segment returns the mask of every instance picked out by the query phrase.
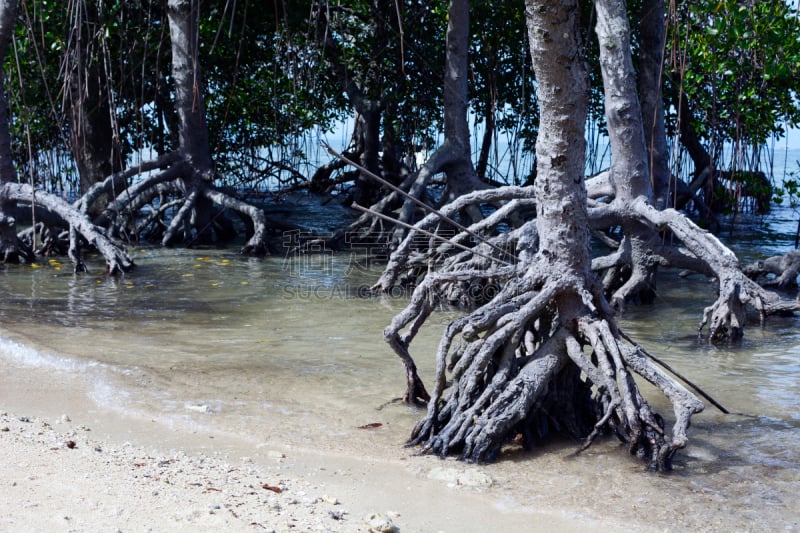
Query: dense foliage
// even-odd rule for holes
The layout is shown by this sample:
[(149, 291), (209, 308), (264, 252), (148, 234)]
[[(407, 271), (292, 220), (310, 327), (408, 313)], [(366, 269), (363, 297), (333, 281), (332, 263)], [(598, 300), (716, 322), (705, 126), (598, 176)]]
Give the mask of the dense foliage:
[[(442, 88), (447, 2), (344, 1), (333, 4), (322, 0), (257, 2), (212, 0), (201, 4), (200, 49), (210, 141), (219, 177), (236, 188), (263, 188), (302, 183), (314, 174), (307, 161), (319, 145), (315, 132), (333, 130), (361, 111), (359, 98), (378, 106), (382, 154), (392, 154), (396, 165), (413, 161), (412, 154), (436, 148), (442, 128)], [(79, 190), (75, 157), (76, 104), (82, 98), (93, 119), (111, 132), (109, 145), (102, 148), (114, 170), (174, 148), (177, 141), (165, 3), (161, 1), (125, 2), (26, 0), (21, 3), (17, 31), (7, 63), (15, 156), (21, 174), (49, 190), (71, 195)], [(733, 171), (763, 169), (763, 146), (800, 120), (798, 97), (800, 81), (800, 35), (797, 9), (784, 1), (709, 1), (679, 3), (670, 13), (664, 81), (671, 127), (677, 129), (676, 93), (684, 95), (693, 115), (692, 126), (720, 168)], [(531, 157), (537, 131), (536, 88), (525, 47), (526, 37), (522, 2), (479, 2), (472, 7), (470, 101), (474, 123), (474, 156), (479, 176), (490, 181), (524, 183), (534, 165)], [(590, 71), (592, 92), (589, 131), (593, 136), (604, 131), (601, 84), (598, 71)], [(589, 3), (584, 5), (583, 23), (587, 54), (597, 54), (591, 31), (594, 14)], [(628, 6), (634, 15), (642, 8), (637, 1)], [(632, 15), (634, 51), (636, 47), (636, 17)]]
[(704, 138), (720, 146), (725, 143), (740, 142), (749, 145), (763, 145), (774, 135), (784, 133), (784, 126), (800, 124), (800, 95), (797, 90), (800, 77), (800, 37), (797, 9), (783, 1), (758, 2), (754, 1), (715, 0), (681, 3), (675, 17), (672, 65), (695, 111), (695, 127)]

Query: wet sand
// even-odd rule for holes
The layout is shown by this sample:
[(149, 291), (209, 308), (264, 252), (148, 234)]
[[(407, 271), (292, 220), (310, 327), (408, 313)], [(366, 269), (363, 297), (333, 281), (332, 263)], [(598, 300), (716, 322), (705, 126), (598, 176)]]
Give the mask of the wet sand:
[(5, 368), (5, 384), (0, 393), (0, 531), (380, 531), (427, 532), (538, 531), (648, 531), (645, 527), (575, 515), (561, 508), (506, 506), (493, 486), (490, 470), (450, 461), (416, 457), (401, 448), (395, 461), (328, 453), (315, 454), (274, 443), (256, 446), (223, 433), (191, 431), (97, 407), (88, 397), (79, 377), (29, 367), (20, 372)]

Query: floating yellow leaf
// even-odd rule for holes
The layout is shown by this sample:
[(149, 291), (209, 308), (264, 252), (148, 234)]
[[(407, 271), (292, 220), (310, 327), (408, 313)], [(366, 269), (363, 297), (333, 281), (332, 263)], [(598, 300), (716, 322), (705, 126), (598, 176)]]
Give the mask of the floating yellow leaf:
[(195, 275), (191, 273), (185, 273), (181, 276), (186, 277), (192, 277)]
[(41, 265), (37, 263), (31, 263), (30, 267), (36, 269), (41, 267)]

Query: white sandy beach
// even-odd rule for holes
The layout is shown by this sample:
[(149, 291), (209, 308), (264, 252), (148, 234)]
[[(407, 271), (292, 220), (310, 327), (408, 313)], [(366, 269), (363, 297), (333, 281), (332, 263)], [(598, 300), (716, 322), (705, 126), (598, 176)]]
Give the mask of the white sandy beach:
[[(491, 477), (477, 467), (412, 456), (408, 450), (398, 450), (398, 462), (385, 462), (267, 446), (253, 448), (229, 435), (199, 434), (97, 408), (73, 382), (46, 381), (45, 370), (28, 369), (25, 377), (9, 381), (0, 394), (0, 530), (16, 532), (45, 531), (172, 531), (401, 531), (405, 532), (553, 531), (615, 530), (623, 525), (566, 515), (557, 509), (533, 512), (528, 508), (504, 509), (491, 489)], [(420, 468), (409, 468), (407, 461), (420, 461)]]

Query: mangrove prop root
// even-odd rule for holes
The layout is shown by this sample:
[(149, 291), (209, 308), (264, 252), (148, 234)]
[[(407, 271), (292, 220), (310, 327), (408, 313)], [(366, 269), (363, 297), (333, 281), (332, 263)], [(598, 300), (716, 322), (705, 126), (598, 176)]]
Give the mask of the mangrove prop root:
[[(505, 445), (520, 435), (524, 444), (532, 445), (553, 434), (564, 434), (581, 441), (585, 450), (599, 434), (613, 433), (626, 442), (631, 453), (643, 459), (652, 469), (669, 470), (675, 453), (685, 446), (691, 416), (703, 409), (702, 403), (676, 380), (649, 361), (639, 348), (621, 337), (613, 321), (605, 315), (603, 302), (591, 302), (599, 296), (574, 281), (547, 274), (547, 260), (540, 257), (538, 262), (527, 269), (528, 275), (514, 278), (491, 301), (447, 325), (437, 352), (436, 377), (425, 416), (415, 425), (408, 444), (419, 446), (419, 452), (443, 456), (454, 454), (467, 461), (488, 461), (497, 458)], [(408, 386), (406, 400), (423, 400), (421, 382), (407, 347), (436, 302), (437, 289), (447, 282), (447, 276), (428, 275), (419, 286), (406, 309), (399, 314), (385, 333), (387, 340), (406, 365)], [(670, 435), (665, 428), (663, 418), (652, 410), (638, 388), (634, 375), (644, 378), (662, 392), (672, 404), (676, 419)], [(571, 307), (563, 302), (578, 302)]]

